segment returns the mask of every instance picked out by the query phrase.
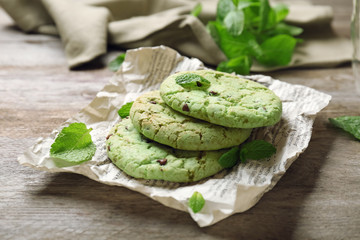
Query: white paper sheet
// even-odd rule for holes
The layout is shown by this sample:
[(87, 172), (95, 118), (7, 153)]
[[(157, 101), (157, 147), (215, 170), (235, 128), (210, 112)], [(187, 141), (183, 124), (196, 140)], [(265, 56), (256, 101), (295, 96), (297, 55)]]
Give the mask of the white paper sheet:
[[(307, 147), (311, 137), (313, 123), (317, 113), (329, 104), (331, 97), (328, 95), (304, 86), (290, 84), (261, 75), (249, 76), (246, 77), (263, 84), (276, 93), (281, 99), (283, 103), (283, 113), (281, 121), (272, 127), (259, 128), (253, 131), (251, 139), (263, 139), (273, 144), (277, 149), (277, 153), (267, 160), (261, 161), (249, 161), (245, 164), (239, 164), (229, 170), (224, 170), (214, 176), (195, 183), (177, 183), (155, 180), (139, 180), (128, 176), (116, 167), (107, 157), (105, 146), (105, 139), (110, 129), (119, 119), (117, 111), (124, 103), (134, 100), (143, 93), (152, 90), (158, 89), (163, 79), (169, 75), (178, 71), (202, 69), (205, 65), (197, 59), (189, 59), (180, 55), (176, 51), (163, 46), (150, 48), (141, 48), (127, 51), (125, 60), (120, 69), (106, 86), (100, 91), (92, 102), (75, 116), (57, 128), (47, 138), (41, 138), (18, 159), (21, 164), (41, 170), (53, 172), (71, 172), (81, 174), (105, 184), (121, 186), (137, 191), (169, 207), (188, 212), (198, 225), (202, 227), (211, 225), (235, 213), (246, 211), (257, 203), (264, 193), (272, 189), (291, 164)], [(93, 128), (91, 135), (97, 149), (95, 155), (92, 160), (76, 166), (61, 168), (57, 168), (49, 154), (50, 147), (59, 131), (71, 122), (83, 122), (89, 127)], [(194, 191), (200, 192), (206, 201), (204, 208), (196, 215), (188, 206), (188, 201)]]

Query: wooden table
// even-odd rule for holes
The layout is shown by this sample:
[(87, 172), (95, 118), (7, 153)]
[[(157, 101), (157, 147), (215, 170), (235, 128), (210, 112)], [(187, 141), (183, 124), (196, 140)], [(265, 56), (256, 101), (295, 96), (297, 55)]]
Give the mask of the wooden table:
[[(25, 34), (15, 27), (11, 19), (0, 9), (0, 195), (0, 239), (206, 239), (360, 239), (360, 143), (348, 134), (330, 125), (327, 118), (343, 115), (360, 115), (360, 96), (355, 95), (354, 80), (350, 64), (332, 69), (303, 69), (279, 71), (269, 74), (275, 78), (288, 82), (305, 85), (327, 93), (333, 96), (330, 105), (319, 114), (315, 122), (312, 139), (307, 150), (299, 157), (275, 187), (262, 198), (259, 203), (247, 212), (234, 215), (210, 227), (199, 228), (187, 213), (168, 208), (140, 194), (121, 187), (113, 187), (98, 183), (80, 175), (63, 173), (47, 173), (20, 166), (16, 157), (33, 144), (38, 137), (47, 136), (52, 130), (88, 104), (99, 90), (108, 82), (112, 74), (104, 65), (119, 52), (114, 50), (95, 63), (76, 71), (68, 71), (60, 40), (55, 37), (41, 35)], [(351, 1), (329, 1), (321, 0), (314, 3), (334, 5), (335, 18), (333, 26), (338, 34), (349, 37), (351, 5)]]

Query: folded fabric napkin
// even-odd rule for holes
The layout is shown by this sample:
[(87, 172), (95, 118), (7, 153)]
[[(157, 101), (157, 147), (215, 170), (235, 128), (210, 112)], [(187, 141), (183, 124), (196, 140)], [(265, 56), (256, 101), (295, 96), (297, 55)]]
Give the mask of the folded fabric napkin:
[[(209, 65), (215, 65), (227, 59), (206, 30), (206, 21), (215, 19), (217, 0), (202, 0), (202, 11), (198, 18), (189, 14), (194, 7), (199, 1), (186, 0), (53, 0), (0, 0), (0, 4), (24, 32), (59, 35), (63, 43), (69, 67), (74, 68), (88, 62), (101, 55), (107, 53), (107, 45), (114, 45), (125, 49), (149, 46), (165, 45), (175, 49), (185, 55), (198, 58)], [(352, 49), (350, 39), (341, 38), (332, 33), (330, 25), (333, 13), (331, 8), (327, 6), (315, 6), (305, 2), (293, 2), (287, 2), (291, 11), (286, 20), (292, 24), (305, 28), (304, 42), (297, 47), (290, 65), (276, 68), (268, 68), (254, 64), (251, 70), (259, 72), (298, 66), (334, 66), (351, 60)]]

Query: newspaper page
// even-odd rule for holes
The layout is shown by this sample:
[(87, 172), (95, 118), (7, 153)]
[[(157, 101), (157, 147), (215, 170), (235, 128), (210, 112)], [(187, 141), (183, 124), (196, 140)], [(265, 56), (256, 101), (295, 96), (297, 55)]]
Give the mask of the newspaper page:
[[(226, 169), (215, 175), (194, 183), (177, 183), (160, 180), (146, 180), (132, 178), (121, 171), (108, 159), (105, 147), (105, 139), (111, 127), (120, 120), (117, 111), (124, 104), (135, 99), (144, 92), (158, 89), (163, 79), (172, 74), (179, 71), (202, 69), (206, 67), (197, 59), (190, 59), (182, 56), (168, 47), (160, 46), (158, 47), (140, 48), (127, 51), (125, 60), (119, 70), (105, 87), (98, 93), (92, 102), (73, 117), (51, 132), (49, 136), (40, 139), (22, 155), (18, 159), (20, 164), (51, 172), (69, 172), (78, 173), (105, 184), (120, 186), (139, 192), (169, 207), (188, 212), (200, 227), (209, 226), (233, 214), (245, 211), (254, 206), (267, 191), (271, 190), (292, 163), (307, 147), (311, 137), (313, 123), (317, 113), (322, 109), (327, 106), (331, 98), (330, 96), (305, 86), (289, 84), (264, 75), (247, 76), (245, 77), (263, 84), (273, 91), (281, 98), (283, 105), (283, 113), (281, 121), (274, 126), (255, 129), (251, 135), (251, 139), (263, 139), (273, 144), (277, 149), (277, 153), (269, 159), (261, 161), (249, 161), (245, 164), (238, 164), (230, 169)], [(91, 133), (93, 141), (96, 145), (97, 149), (93, 159), (80, 165), (60, 168), (56, 166), (49, 154), (51, 145), (61, 129), (73, 122), (82, 122), (93, 129)], [(196, 190), (205, 198), (205, 204), (201, 212), (195, 213), (188, 207), (188, 200)]]

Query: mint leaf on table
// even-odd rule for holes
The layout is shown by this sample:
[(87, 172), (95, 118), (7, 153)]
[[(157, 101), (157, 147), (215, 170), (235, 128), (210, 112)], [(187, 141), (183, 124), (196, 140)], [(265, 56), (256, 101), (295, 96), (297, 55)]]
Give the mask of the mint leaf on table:
[(209, 87), (210, 85), (210, 81), (199, 75), (192, 73), (183, 73), (185, 74), (178, 75), (175, 79), (175, 81), (176, 83), (184, 88), (189, 89), (195, 89), (193, 90), (200, 89), (205, 89)]
[[(296, 45), (302, 41), (294, 37), (302, 33), (302, 29), (285, 23), (284, 20), (290, 11), (285, 4), (280, 4), (273, 6), (270, 5), (269, 0), (219, 0), (217, 7), (217, 16), (215, 21), (208, 22), (207, 28), (211, 36), (227, 58), (227, 61), (223, 62), (218, 67), (218, 71), (231, 72), (235, 72), (238, 74), (249, 74), (253, 59), (266, 66), (282, 66), (290, 63)], [(244, 63), (245, 56), (250, 60), (245, 61), (246, 65), (239, 66)]]
[(198, 17), (199, 13), (200, 14), (202, 10), (202, 4), (200, 3), (198, 3), (191, 12), (190, 14), (193, 16)]
[(360, 140), (360, 116), (341, 116), (339, 117), (333, 118), (329, 118), (329, 121), (335, 126), (341, 128), (351, 134), (356, 138), (359, 140)]
[(50, 156), (55, 159), (56, 165), (61, 166), (61, 165), (66, 166), (75, 165), (91, 160), (96, 151), (96, 147), (91, 138), (90, 131), (92, 131), (92, 128), (88, 129), (84, 123), (71, 123), (68, 127), (64, 127), (61, 131), (56, 138), (54, 142), (51, 146), (50, 152)]
[(109, 61), (108, 67), (111, 71), (115, 72), (119, 69), (125, 58), (126, 53), (122, 53), (124, 54), (121, 54), (115, 58), (115, 59), (110, 62)]
[(133, 100), (132, 102), (129, 102), (125, 104), (118, 110), (118, 114), (121, 118), (125, 118), (125, 117), (129, 116), (131, 108), (133, 104)]
[(256, 140), (249, 142), (242, 145), (239, 153), (241, 162), (246, 162), (247, 159), (256, 160), (258, 160), (270, 157), (274, 154), (276, 153), (276, 149), (272, 144), (267, 142), (263, 140)]
[(201, 193), (195, 191), (191, 197), (190, 198), (188, 202), (189, 207), (191, 208), (194, 213), (201, 211), (201, 210), (205, 204), (205, 201)]

